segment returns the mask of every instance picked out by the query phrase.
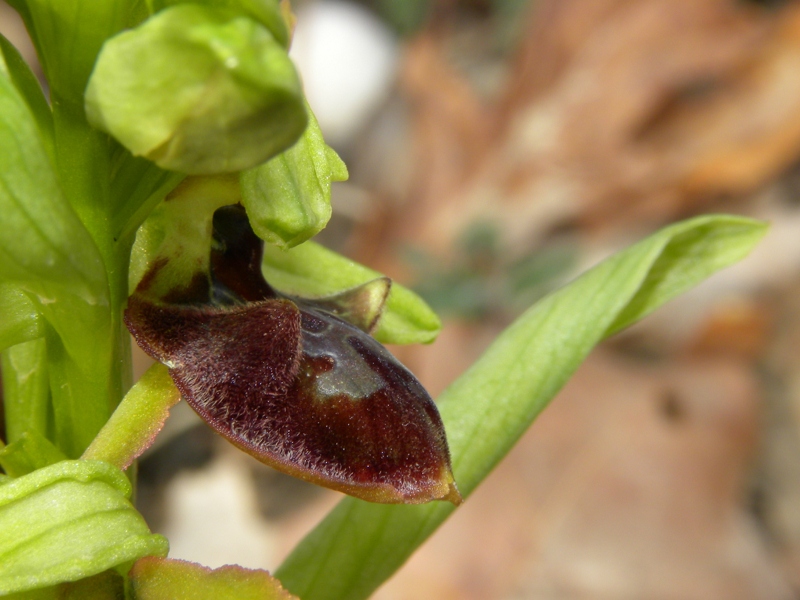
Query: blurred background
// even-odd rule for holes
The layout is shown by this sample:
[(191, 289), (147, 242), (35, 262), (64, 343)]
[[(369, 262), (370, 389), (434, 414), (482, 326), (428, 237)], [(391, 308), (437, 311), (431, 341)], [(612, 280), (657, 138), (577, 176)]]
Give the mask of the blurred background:
[[(320, 241), (416, 289), (441, 314), (446, 325), (434, 345), (391, 348), (436, 397), (527, 306), (596, 262), (666, 224), (701, 213), (728, 212), (769, 220), (772, 230), (753, 255), (599, 347), (496, 471), (391, 581), (374, 595), (379, 600), (609, 599), (800, 599), (800, 2), (774, 0), (294, 0), (298, 21), (292, 52), (324, 134), (349, 165), (351, 180), (333, 187), (334, 216)], [(229, 563), (274, 570), (299, 539), (339, 500), (340, 495), (278, 474), (220, 440), (181, 404), (140, 465), (139, 505), (153, 528), (171, 538), (171, 556), (218, 566)], [(12, 9), (0, 2), (0, 31), (36, 62), (23, 28)]]

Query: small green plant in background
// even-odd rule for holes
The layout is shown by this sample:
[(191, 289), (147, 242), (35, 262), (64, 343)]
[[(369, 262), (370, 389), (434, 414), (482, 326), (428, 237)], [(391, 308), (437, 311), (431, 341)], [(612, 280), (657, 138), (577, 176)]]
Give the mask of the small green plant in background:
[[(764, 224), (733, 216), (704, 216), (673, 225), (608, 259), (563, 288), (541, 299), (500, 335), (484, 356), (437, 399), (438, 411), (414, 378), (377, 343), (430, 343), (439, 331), (439, 319), (416, 294), (310, 240), (330, 218), (330, 185), (347, 177), (346, 167), (323, 140), (288, 54), (292, 17), (287, 5), (273, 0), (9, 0), (27, 24), (49, 85), (49, 101), (14, 47), (0, 37), (0, 329), (5, 423), (0, 454), (0, 594), (21, 598), (255, 598), (364, 599), (380, 586), (488, 475), (597, 343), (640, 319), (676, 295), (746, 255), (766, 230)], [(135, 483), (135, 459), (151, 442), (181, 395), (221, 434), (257, 458), (287, 472), (350, 494), (304, 539), (274, 575), (230, 566), (216, 570), (167, 559), (168, 540), (151, 533), (130, 500)], [(159, 362), (133, 386), (128, 329)]]

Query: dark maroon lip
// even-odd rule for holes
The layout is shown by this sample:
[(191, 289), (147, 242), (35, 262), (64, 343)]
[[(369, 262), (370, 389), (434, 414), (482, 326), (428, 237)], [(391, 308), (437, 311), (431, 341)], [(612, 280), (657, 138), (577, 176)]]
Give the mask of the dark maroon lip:
[(242, 207), (225, 207), (214, 214), (214, 237), (205, 297), (198, 284), (178, 302), (167, 302), (136, 293), (131, 299), (124, 319), (135, 338), (146, 352), (169, 367), (171, 376), (189, 404), (219, 433), (258, 459), (288, 473), (373, 501), (418, 502), (443, 497), (456, 498), (443, 424), (433, 401), (416, 378), (367, 332), (373, 327), (389, 292), (389, 280), (376, 282), (370, 289), (352, 291), (325, 299), (291, 298), (276, 292), (263, 278), (260, 269), (262, 243), (251, 230)]

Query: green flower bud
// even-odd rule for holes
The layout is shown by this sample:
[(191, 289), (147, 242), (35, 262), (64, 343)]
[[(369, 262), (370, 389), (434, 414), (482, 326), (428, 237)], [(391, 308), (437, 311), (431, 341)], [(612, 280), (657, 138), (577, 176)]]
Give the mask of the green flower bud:
[(86, 92), (87, 115), (93, 125), (111, 134), (135, 155), (147, 157), (163, 168), (193, 174), (208, 174), (240, 171), (262, 163), (294, 144), (306, 127), (307, 119), (299, 78), (284, 48), (264, 26), (252, 19), (227, 10), (182, 4), (161, 11), (136, 28), (122, 33), (107, 41), (100, 53)]

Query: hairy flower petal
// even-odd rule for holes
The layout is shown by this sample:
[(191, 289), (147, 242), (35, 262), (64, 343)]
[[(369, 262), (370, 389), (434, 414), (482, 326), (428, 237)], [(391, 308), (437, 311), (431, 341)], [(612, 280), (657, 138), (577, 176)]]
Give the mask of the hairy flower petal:
[(461, 500), (454, 483), (443, 424), (433, 401), (418, 381), (385, 348), (364, 331), (373, 328), (388, 293), (389, 280), (380, 279), (344, 293), (322, 299), (290, 298), (273, 291), (260, 274), (260, 240), (254, 236), (240, 207), (224, 207), (215, 214), (208, 302), (172, 303), (133, 294), (125, 316), (129, 328), (143, 350), (169, 367), (171, 376), (186, 400), (210, 426), (238, 447), (280, 471), (368, 500), (379, 502), (418, 503), (436, 499)]

